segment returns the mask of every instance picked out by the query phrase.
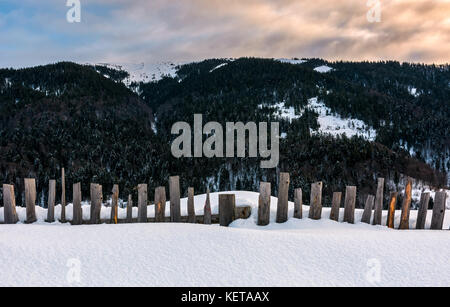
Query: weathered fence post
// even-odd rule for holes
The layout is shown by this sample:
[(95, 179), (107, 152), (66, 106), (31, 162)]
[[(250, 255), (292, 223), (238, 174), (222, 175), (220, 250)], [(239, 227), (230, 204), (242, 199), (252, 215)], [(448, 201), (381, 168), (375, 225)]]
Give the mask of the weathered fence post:
[(400, 230), (405, 230), (409, 229), (410, 210), (412, 195), (412, 181), (409, 179), (407, 184), (405, 188), (405, 193), (403, 201), (402, 208), (401, 219), (399, 227)]
[(187, 204), (188, 218), (188, 223), (196, 223), (195, 207), (194, 200), (194, 188), (190, 187), (192, 188), (188, 188), (188, 200)]
[(370, 224), (371, 222), (371, 218), (372, 212), (374, 205), (375, 196), (371, 195), (368, 195), (367, 200), (366, 198), (365, 206), (363, 214), (361, 221), (363, 223)]
[(375, 203), (375, 208), (374, 212), (373, 225), (381, 225), (382, 221), (383, 200), (384, 190), (384, 178), (378, 178), (377, 190), (376, 194)]
[(340, 208), (342, 199), (342, 192), (334, 192), (333, 194), (332, 203), (332, 207), (330, 213), (330, 220), (339, 221)]
[(35, 179), (25, 179), (25, 191), (26, 213), (26, 223), (33, 223), (37, 221), (35, 209), (36, 203), (36, 184)]
[(98, 184), (91, 184), (90, 188), (91, 198), (91, 210), (90, 223), (92, 224), (96, 224), (100, 223), (101, 219), (101, 208), (103, 203), (103, 199), (102, 186)]
[(119, 187), (117, 184), (113, 186), (112, 193), (111, 210), (110, 221), (111, 225), (112, 223), (117, 224), (118, 222), (118, 205), (119, 191)]
[(309, 218), (312, 219), (317, 220), (321, 219), (322, 209), (322, 188), (323, 184), (322, 182), (319, 182), (312, 184), (311, 188), (310, 203)]
[(147, 188), (147, 184), (139, 184), (138, 187), (138, 223), (146, 223), (147, 221), (147, 211), (148, 199)]
[(303, 208), (302, 193), (302, 189), (300, 188), (294, 190), (294, 218), (301, 219), (303, 218)]
[(3, 184), (3, 191), (4, 213), (4, 220), (5, 224), (15, 224), (18, 222), (18, 218), (16, 210), (16, 203), (15, 198), (14, 187), (13, 185)]
[(61, 188), (62, 186), (61, 195), (61, 210), (60, 221), (63, 223), (67, 222), (66, 221), (66, 201), (65, 182), (65, 170), (63, 167), (61, 170)]
[(81, 202), (82, 198), (81, 193), (81, 183), (77, 183), (73, 185), (73, 212), (72, 225), (81, 225), (83, 221), (82, 214)]
[(288, 195), (289, 189), (290, 177), (289, 173), (281, 173), (280, 176), (279, 186), (278, 193), (278, 198), (277, 209), (276, 222), (279, 223), (283, 223), (287, 221), (288, 219)]
[(162, 186), (155, 189), (155, 222), (164, 222), (165, 220), (165, 214), (166, 198), (166, 194), (165, 187)]
[(210, 191), (208, 187), (207, 192), (207, 194), (204, 209), (204, 218), (203, 223), (208, 225), (212, 223), (212, 216), (210, 200)]
[(170, 208), (170, 216), (171, 222), (179, 222), (181, 221), (180, 200), (180, 177), (178, 176), (174, 176), (169, 178)]
[(397, 200), (398, 193), (396, 192), (391, 192), (390, 197), (387, 220), (386, 224), (388, 228), (394, 229), (395, 227), (395, 215)]
[(128, 223), (132, 223), (132, 214), (133, 204), (132, 197), (131, 193), (128, 197), (127, 206), (127, 213), (126, 222)]
[(416, 229), (425, 229), (425, 227), (430, 197), (430, 193), (422, 193), (421, 196), (420, 201), (420, 205), (417, 216), (416, 225)]
[(446, 205), (446, 192), (436, 192), (434, 202), (433, 212), (431, 224), (431, 229), (434, 230), (442, 230), (445, 215)]
[(222, 194), (220, 195), (219, 196), (219, 220), (220, 226), (226, 226), (226, 227), (234, 221), (235, 217), (235, 212), (236, 208), (235, 201), (235, 195), (233, 194)]
[(257, 225), (261, 226), (265, 226), (269, 224), (270, 222), (270, 214), (271, 192), (271, 184), (266, 182), (261, 182), (260, 185), (260, 191), (258, 203), (258, 218)]
[(346, 189), (345, 201), (344, 218), (344, 222), (351, 223), (349, 224), (354, 224), (355, 205), (356, 201), (356, 193), (357, 189), (356, 186), (347, 186)]
[(52, 223), (55, 221), (54, 214), (55, 205), (56, 193), (56, 180), (50, 180), (49, 183), (48, 201), (47, 218), (46, 222)]

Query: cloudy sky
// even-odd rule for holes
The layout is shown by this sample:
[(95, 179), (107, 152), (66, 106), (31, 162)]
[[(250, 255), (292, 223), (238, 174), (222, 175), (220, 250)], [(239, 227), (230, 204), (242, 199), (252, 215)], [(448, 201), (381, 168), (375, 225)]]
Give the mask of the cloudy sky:
[[(201, 60), (206, 58), (251, 56), (266, 57), (319, 57), (331, 60), (376, 60), (393, 59), (403, 61), (434, 63), (450, 62), (450, 0), (379, 0), (381, 7), (381, 22), (368, 22), (367, 11), (377, 12), (373, 4), (375, 0), (344, 0), (137, 0), (81, 0), (81, 23), (70, 23), (66, 21), (67, 0), (0, 0), (0, 67), (19, 67), (68, 60), (82, 63), (91, 62), (137, 63), (145, 62)], [(369, 14), (373, 19), (377, 15)]]

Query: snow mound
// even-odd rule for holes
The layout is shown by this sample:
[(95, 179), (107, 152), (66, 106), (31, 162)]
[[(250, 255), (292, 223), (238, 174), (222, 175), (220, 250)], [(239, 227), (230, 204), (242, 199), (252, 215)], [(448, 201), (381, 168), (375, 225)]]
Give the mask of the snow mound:
[(327, 73), (333, 70), (333, 68), (325, 65), (317, 67), (314, 69), (316, 72), (323, 73)]

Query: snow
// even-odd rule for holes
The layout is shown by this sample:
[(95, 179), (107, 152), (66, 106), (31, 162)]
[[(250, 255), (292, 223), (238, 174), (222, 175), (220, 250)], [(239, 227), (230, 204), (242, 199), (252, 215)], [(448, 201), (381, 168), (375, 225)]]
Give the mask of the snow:
[(317, 66), (314, 70), (317, 72), (322, 73), (327, 73), (333, 70), (333, 68), (325, 65), (323, 65), (318, 67)]
[(415, 97), (419, 97), (420, 95), (419, 90), (418, 92), (417, 88), (413, 87), (408, 87), (408, 90), (410, 94), (411, 95)]
[(210, 72), (210, 73), (223, 67), (229, 64), (227, 63), (223, 63), (217, 66), (208, 72)]
[[(321, 221), (293, 219), (293, 203), (289, 203), (289, 221), (282, 224), (275, 224), (277, 198), (271, 198), (271, 224), (264, 227), (256, 226), (258, 193), (248, 192), (225, 192), (236, 194), (236, 205), (250, 205), (255, 207), (249, 220), (236, 220), (228, 228), (212, 225), (178, 224), (164, 223), (70, 226), (66, 224), (37, 224), (0, 225), (0, 283), (4, 286), (255, 286), (438, 286), (450, 286), (450, 263), (448, 259), (450, 244), (448, 231), (413, 230), (407, 231), (392, 230), (382, 226), (374, 226), (358, 223), (354, 225), (328, 220), (330, 208), (324, 208)], [(202, 214), (205, 194), (194, 197), (197, 214)], [(212, 193), (211, 198), (213, 212), (217, 212), (218, 193)], [(417, 212), (412, 210), (410, 226), (414, 226)], [(444, 225), (447, 230), (450, 223), (450, 212), (447, 213)], [(356, 222), (362, 217), (362, 210), (356, 210)], [(181, 204), (185, 215), (187, 201), (183, 198)], [(400, 210), (396, 214), (396, 224), (399, 224)], [(308, 207), (304, 205), (304, 216), (308, 216)], [(428, 214), (427, 228), (432, 215)], [(383, 212), (384, 222), (387, 213)]]
[(301, 60), (297, 59), (298, 60), (293, 59), (281, 58), (280, 59), (276, 59), (276, 61), (278, 61), (282, 63), (286, 63), (295, 65), (302, 64), (306, 62), (305, 60)]

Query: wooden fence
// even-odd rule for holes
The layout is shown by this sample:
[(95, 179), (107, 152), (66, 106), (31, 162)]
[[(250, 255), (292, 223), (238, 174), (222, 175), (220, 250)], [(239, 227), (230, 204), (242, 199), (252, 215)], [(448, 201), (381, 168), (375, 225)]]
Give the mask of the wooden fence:
[[(248, 219), (251, 214), (251, 206), (236, 206), (235, 194), (219, 194), (219, 214), (214, 216), (211, 212), (210, 193), (208, 188), (204, 209), (204, 215), (200, 216), (195, 214), (194, 197), (194, 188), (188, 188), (187, 216), (181, 216), (180, 199), (180, 179), (177, 175), (169, 178), (170, 216), (165, 216), (166, 196), (166, 187), (156, 187), (155, 192), (154, 206), (155, 214), (153, 218), (147, 218), (148, 198), (148, 184), (141, 184), (137, 185), (138, 195), (138, 217), (133, 219), (132, 212), (133, 203), (131, 195), (128, 196), (125, 219), (119, 219), (118, 211), (119, 185), (114, 185), (112, 193), (111, 210), (110, 219), (101, 219), (101, 209), (103, 205), (102, 185), (91, 183), (90, 188), (90, 197), (91, 201), (89, 221), (83, 220), (81, 204), (82, 199), (81, 190), (81, 183), (74, 183), (73, 188), (73, 217), (70, 221), (66, 220), (66, 202), (64, 168), (62, 170), (61, 213), (60, 222), (69, 222), (74, 225), (108, 223), (114, 224), (123, 223), (172, 222), (181, 222), (210, 224), (217, 223), (223, 226), (227, 226), (236, 219)], [(373, 219), (373, 225), (382, 225), (382, 219), (384, 184), (384, 178), (378, 178), (376, 195), (369, 195), (366, 200), (361, 222), (369, 224)], [(290, 174), (281, 172), (279, 181), (276, 217), (276, 223), (285, 223), (288, 219), (288, 194), (290, 182)], [(258, 204), (257, 225), (264, 226), (270, 224), (271, 183), (261, 182)], [(18, 222), (15, 202), (14, 185), (3, 184), (4, 206), (4, 224), (14, 224)], [(25, 179), (26, 223), (33, 223), (37, 221), (36, 214), (36, 184), (35, 179)], [(446, 192), (436, 192), (432, 214), (431, 229), (436, 230), (442, 230), (445, 215), (446, 197)], [(309, 218), (317, 220), (322, 219), (322, 194), (323, 182), (312, 183), (311, 189)], [(351, 224), (355, 224), (355, 210), (357, 187), (348, 185), (345, 192), (343, 221)], [(399, 229), (409, 229), (412, 194), (412, 183), (410, 179), (405, 187)], [(427, 216), (430, 197), (430, 193), (422, 193), (417, 218), (416, 229), (424, 229)], [(46, 222), (51, 223), (55, 221), (55, 202), (56, 180), (49, 180), (49, 191), (47, 217)], [(339, 217), (342, 200), (342, 192), (334, 192), (329, 219), (339, 222)], [(392, 191), (388, 205), (387, 227), (394, 228), (395, 215), (398, 193)], [(297, 188), (294, 192), (294, 218), (303, 219), (303, 200), (302, 189)]]

